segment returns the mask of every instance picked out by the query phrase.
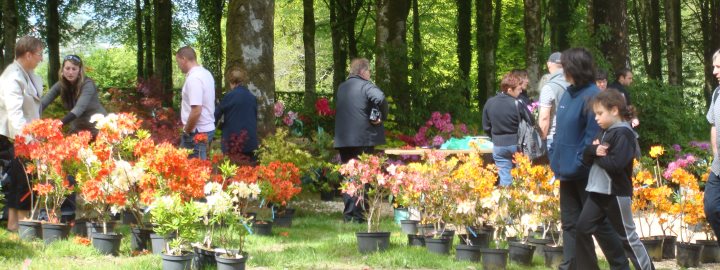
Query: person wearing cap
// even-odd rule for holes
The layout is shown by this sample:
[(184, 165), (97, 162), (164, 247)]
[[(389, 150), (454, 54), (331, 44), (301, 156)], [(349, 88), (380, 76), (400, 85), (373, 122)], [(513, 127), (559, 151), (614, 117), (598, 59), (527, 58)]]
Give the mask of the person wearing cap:
[(554, 52), (549, 57), (547, 61), (547, 66), (549, 73), (547, 81), (542, 87), (540, 91), (539, 104), (539, 118), (538, 122), (541, 132), (541, 138), (545, 140), (548, 149), (552, 148), (553, 138), (555, 133), (556, 121), (555, 113), (558, 107), (560, 99), (569, 85), (563, 74), (563, 66), (561, 62), (561, 58), (562, 54), (559, 52)]
[(92, 79), (86, 76), (83, 62), (79, 56), (75, 55), (69, 55), (64, 58), (59, 74), (60, 80), (51, 87), (47, 94), (42, 97), (42, 108), (44, 109), (50, 104), (59, 96), (61, 97), (61, 103), (64, 109), (68, 111), (66, 115), (61, 120), (64, 126), (70, 124), (69, 132), (74, 133), (85, 130), (91, 132), (94, 138), (98, 131), (93, 123), (90, 122), (90, 118), (96, 114), (107, 114), (107, 112), (100, 102), (96, 84)]
[(607, 75), (608, 75), (607, 72), (601, 69), (600, 69), (596, 72), (595, 81), (595, 82), (598, 88), (602, 91), (606, 90), (608, 88)]

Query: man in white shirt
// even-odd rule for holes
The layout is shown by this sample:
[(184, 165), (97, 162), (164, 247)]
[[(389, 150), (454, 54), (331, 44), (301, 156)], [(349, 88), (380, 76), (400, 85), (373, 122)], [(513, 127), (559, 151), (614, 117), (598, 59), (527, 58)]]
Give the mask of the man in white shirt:
[(178, 66), (182, 72), (186, 77), (182, 90), (181, 113), (181, 120), (183, 124), (183, 133), (181, 139), (181, 147), (194, 150), (189, 157), (198, 157), (203, 160), (207, 160), (207, 148), (214, 136), (215, 122), (214, 116), (215, 106), (215, 88), (214, 79), (211, 73), (197, 63), (197, 57), (195, 52), (190, 46), (186, 46), (179, 49), (175, 55)]

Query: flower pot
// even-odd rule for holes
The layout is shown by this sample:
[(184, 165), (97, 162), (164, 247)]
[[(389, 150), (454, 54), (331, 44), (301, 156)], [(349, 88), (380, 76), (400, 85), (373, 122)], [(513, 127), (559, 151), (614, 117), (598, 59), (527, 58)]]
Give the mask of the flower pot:
[(481, 252), (480, 254), (481, 247), (477, 246), (472, 246), (464, 244), (458, 244), (456, 247), (456, 260), (462, 261), (463, 260), (471, 261), (475, 262), (479, 262), (481, 257)]
[(333, 201), (335, 197), (335, 195), (334, 191), (320, 191), (320, 197), (322, 201), (327, 201), (325, 202)]
[(273, 222), (271, 221), (257, 221), (252, 224), (253, 234), (267, 236), (272, 235), (272, 228)]
[(136, 218), (133, 214), (132, 212), (127, 211), (122, 213), (122, 224), (127, 225), (133, 224), (137, 224), (138, 223)]
[(507, 249), (498, 249), (480, 248), (481, 256), (481, 262), (484, 270), (502, 270), (506, 269), (507, 265), (508, 253), (509, 253)]
[(120, 247), (121, 240), (124, 235), (117, 233), (110, 233), (106, 234), (102, 233), (94, 233), (92, 239), (92, 244), (101, 254), (105, 255), (109, 255), (118, 256)]
[(522, 265), (530, 265), (532, 262), (533, 256), (536, 246), (530, 244), (519, 242), (510, 242), (509, 245), (509, 259)]
[(134, 251), (140, 251), (149, 249), (150, 236), (151, 230), (138, 228), (131, 228), (131, 249)]
[(174, 236), (167, 236), (167, 237), (160, 235), (156, 234), (153, 232), (151, 232), (150, 235), (151, 246), (153, 254), (162, 254), (165, 249), (167, 240), (170, 240), (174, 238)]
[(42, 239), (42, 229), (40, 221), (30, 220), (26, 220), (24, 221), (18, 221), (18, 230), (20, 239), (27, 241), (31, 241), (35, 239)]
[(545, 239), (529, 238), (528, 241), (529, 244), (535, 246), (534, 256), (542, 257), (544, 256), (543, 251), (544, 246), (554, 243), (552, 239)]
[(295, 209), (289, 208), (291, 209), (287, 209), (282, 213), (275, 212), (274, 215), (274, 221), (273, 219), (274, 226), (279, 227), (291, 227), (294, 216)]
[(434, 228), (433, 224), (418, 224), (417, 227), (418, 231), (420, 235), (424, 235), (433, 234), (434, 230)]
[(475, 246), (483, 248), (488, 248), (489, 246), (489, 235), (485, 233), (478, 233), (475, 235), (469, 234), (459, 234), (458, 237), (459, 238), (461, 243), (464, 244), (468, 244), (468, 240), (472, 246)]
[(452, 243), (452, 237), (439, 237), (441, 238), (425, 237), (425, 245), (428, 251), (432, 253), (440, 254), (445, 255), (449, 254)]
[[(103, 228), (103, 223), (101, 222), (88, 222), (90, 221), (86, 222), (87, 232), (88, 237), (92, 239), (94, 233), (98, 232), (100, 233), (104, 233)], [(115, 223), (114, 221), (110, 221), (106, 223), (107, 229), (107, 233), (111, 233), (114, 232)]]
[(257, 214), (256, 212), (248, 212), (244, 214), (245, 217), (250, 220), (256, 220)]
[(367, 253), (379, 251), (383, 251), (387, 249), (389, 245), (390, 232), (357, 232), (356, 235), (358, 247), (360, 253)]
[(561, 246), (548, 246), (550, 245), (542, 247), (545, 261), (545, 266), (552, 269), (558, 269), (559, 266), (562, 262), (564, 257), (563, 256), (563, 247)]
[(425, 246), (425, 238), (423, 235), (409, 234), (408, 235), (408, 245), (411, 246)]
[(663, 259), (671, 259), (675, 258), (676, 254), (676, 248), (677, 236), (671, 235), (665, 235), (667, 236), (662, 236), (663, 238), (663, 256), (662, 254)]
[(87, 232), (88, 234), (87, 225), (87, 220), (85, 219), (76, 219), (71, 229), (71, 232), (77, 236), (84, 237), (88, 237)]
[(661, 237), (657, 237), (652, 236), (650, 237), (641, 238), (640, 240), (645, 247), (652, 261), (660, 261), (662, 260), (663, 246), (662, 244), (663, 240)]
[(223, 254), (217, 253), (215, 258), (216, 260), (217, 270), (244, 270), (245, 266), (248, 256), (246, 252), (243, 252), (241, 258), (228, 258)]
[(418, 226), (418, 221), (414, 220), (402, 220), (400, 221), (402, 232), (405, 234), (416, 234), (418, 230), (417, 224)]
[(70, 225), (62, 223), (58, 224), (48, 223), (44, 223), (41, 225), (42, 229), (42, 233), (43, 239), (46, 245), (58, 240), (64, 240), (68, 238), (69, 233), (70, 229)]
[(711, 263), (720, 262), (720, 247), (716, 240), (696, 240), (696, 243), (703, 245), (703, 249), (701, 254), (700, 263)]
[(692, 267), (698, 267), (700, 264), (700, 256), (702, 252), (703, 246), (699, 244), (689, 243), (679, 242), (681, 243), (676, 243), (677, 249), (677, 258), (676, 256), (678, 266), (687, 268)]
[(394, 220), (396, 224), (401, 224), (401, 221), (409, 219), (410, 214), (407, 208), (394, 208)]
[(215, 249), (205, 249), (204, 247), (200, 247), (194, 246), (193, 250), (195, 257), (193, 260), (194, 269), (204, 269), (212, 265), (216, 265), (216, 253)]
[(161, 253), (162, 261), (162, 270), (190, 270), (192, 266), (192, 261), (194, 254), (189, 252), (180, 256), (168, 255), (164, 253)]

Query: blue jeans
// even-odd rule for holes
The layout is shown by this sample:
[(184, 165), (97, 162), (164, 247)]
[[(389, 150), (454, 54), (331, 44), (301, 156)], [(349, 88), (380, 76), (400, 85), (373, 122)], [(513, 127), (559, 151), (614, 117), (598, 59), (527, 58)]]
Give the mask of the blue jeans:
[[(185, 133), (181, 136), (181, 140), (180, 144), (181, 148), (190, 149), (194, 151), (188, 156), (191, 158), (199, 158), (203, 160), (207, 160), (207, 149), (211, 142), (214, 136), (214, 130), (207, 132), (199, 132)], [(194, 137), (199, 133), (203, 133), (207, 135), (207, 142), (203, 142), (195, 143)]]
[(707, 182), (705, 186), (704, 199), (704, 211), (708, 222), (716, 235), (720, 235), (720, 178), (715, 173), (711, 172), (708, 177)]
[(513, 156), (517, 151), (517, 145), (513, 145), (509, 146), (493, 146), (493, 158), (498, 169), (499, 179), (499, 186), (510, 186), (512, 183), (511, 169), (513, 168)]

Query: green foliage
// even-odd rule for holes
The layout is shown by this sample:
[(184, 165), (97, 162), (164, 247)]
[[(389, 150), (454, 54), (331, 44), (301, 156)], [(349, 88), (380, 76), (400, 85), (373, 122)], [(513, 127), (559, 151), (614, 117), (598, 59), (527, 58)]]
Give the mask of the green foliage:
[(182, 202), (178, 195), (164, 197), (158, 198), (151, 207), (151, 220), (154, 225), (153, 229), (158, 235), (168, 236), (172, 233), (175, 233), (175, 238), (170, 244), (170, 249), (166, 248), (165, 253), (171, 255), (180, 255), (188, 249), (188, 242), (198, 237), (198, 218), (202, 215), (200, 207), (194, 202)]
[(288, 131), (284, 128), (278, 128), (275, 134), (265, 137), (262, 141), (257, 151), (258, 160), (260, 164), (267, 165), (271, 162), (275, 161), (288, 162), (295, 164), (299, 168), (301, 172), (306, 172), (316, 165), (315, 162), (308, 162), (313, 160), (311, 154), (301, 148), (300, 143), (289, 140)]
[(684, 144), (689, 141), (708, 137), (710, 127), (705, 119), (702, 96), (692, 91), (702, 91), (697, 89), (675, 87), (656, 82), (637, 82), (629, 90), (640, 121), (637, 131), (640, 136), (639, 141), (644, 150), (650, 145), (663, 144)]

